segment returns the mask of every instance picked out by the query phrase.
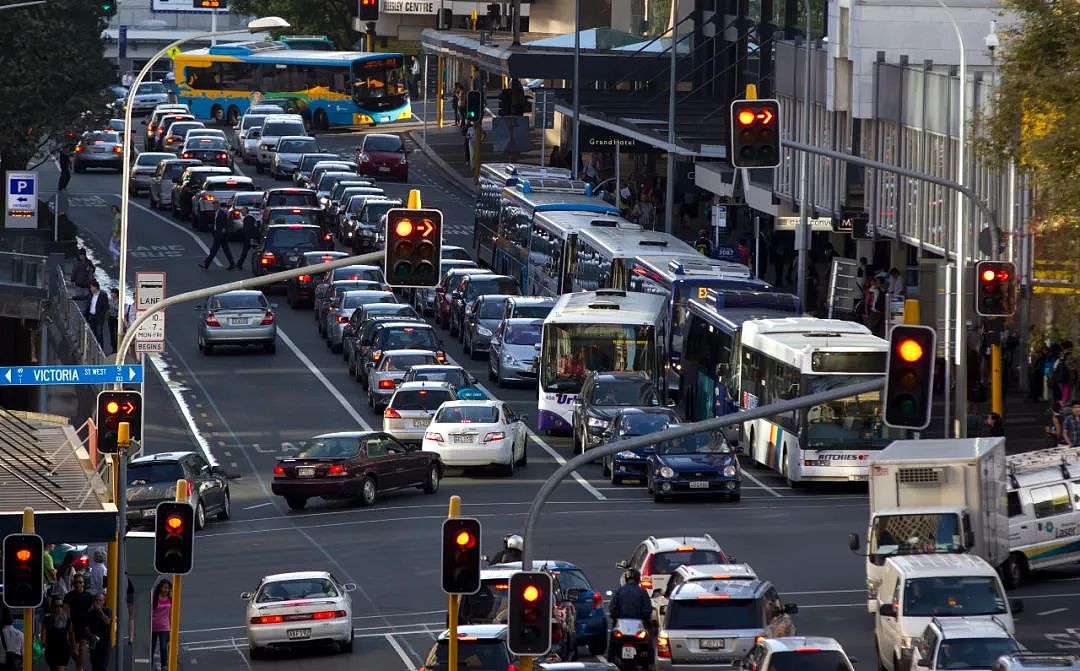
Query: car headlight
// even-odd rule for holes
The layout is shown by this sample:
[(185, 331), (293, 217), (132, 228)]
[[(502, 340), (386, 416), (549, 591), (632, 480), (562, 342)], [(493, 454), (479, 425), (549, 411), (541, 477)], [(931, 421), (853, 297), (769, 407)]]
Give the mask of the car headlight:
[(634, 451), (628, 450), (617, 452), (615, 456), (621, 459), (637, 459), (640, 457)]
[(669, 466), (662, 466), (659, 472), (660, 476), (664, 478), (673, 478), (675, 475), (675, 471)]
[(481, 325), (477, 325), (476, 329), (478, 333), (482, 336), (486, 337), (490, 337), (492, 334), (491, 330)]
[(510, 354), (508, 353), (503, 355), (503, 360), (504, 364), (511, 366), (516, 366), (519, 362)]
[(599, 428), (603, 428), (609, 426), (609, 421), (605, 419), (601, 418), (593, 417), (589, 417), (587, 421), (590, 427)]
[(723, 470), (723, 475), (727, 477), (734, 477), (737, 472), (737, 468), (733, 465), (727, 465)]

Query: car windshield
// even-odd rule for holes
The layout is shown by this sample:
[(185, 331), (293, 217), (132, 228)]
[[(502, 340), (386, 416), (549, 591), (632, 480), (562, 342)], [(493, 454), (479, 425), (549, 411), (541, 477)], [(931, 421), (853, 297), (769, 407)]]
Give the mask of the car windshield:
[(593, 392), (593, 404), (600, 406), (659, 406), (659, 400), (655, 386), (652, 382), (647, 380), (619, 379), (615, 380), (599, 380)]
[(471, 624), (485, 624), (497, 622), (502, 618), (505, 622), (506, 607), (508, 599), (508, 582), (505, 578), (494, 582), (490, 581), (482, 582), (480, 589), (477, 593), (463, 596), (460, 612), (465, 622)]
[(516, 295), (519, 293), (517, 282), (511, 278), (498, 278), (496, 279), (478, 280), (470, 281), (465, 298), (467, 303), (472, 300), (481, 295), (495, 294), (507, 294)]
[(298, 227), (294, 228), (284, 228), (272, 229), (268, 235), (267, 246), (281, 247), (314, 248), (318, 246), (318, 233), (315, 229)]
[(85, 141), (91, 143), (98, 142), (118, 144), (119, 142), (119, 137), (117, 133), (104, 131), (95, 131), (86, 134)]
[(1007, 613), (1006, 600), (999, 587), (998, 579), (990, 576), (949, 576), (945, 577), (914, 578), (905, 580), (902, 612), (909, 617), (954, 616), (973, 616), (1003, 614)]
[(387, 358), (383, 364), (381, 370), (388, 371), (406, 371), (413, 366), (420, 365), (433, 365), (438, 363), (437, 359), (432, 355), (409, 354), (407, 355), (395, 355)]
[(514, 307), (512, 315), (515, 318), (532, 318), (541, 319), (546, 318), (552, 309), (553, 305), (520, 305)]
[(277, 225), (299, 224), (304, 225), (318, 225), (318, 215), (316, 211), (305, 210), (295, 211), (285, 210), (272, 212), (270, 216), (270, 224)]
[(657, 453), (674, 455), (685, 454), (733, 454), (732, 448), (727, 444), (722, 435), (717, 433), (705, 432), (662, 441), (655, 445)]
[(680, 599), (669, 602), (666, 629), (696, 629), (711, 630), (758, 629), (762, 627), (761, 608), (756, 599), (719, 599), (685, 600)]
[(266, 115), (253, 115), (249, 114), (244, 116), (241, 125), (241, 130), (248, 130), (252, 128), (261, 127)]
[(156, 165), (167, 158), (163, 156), (144, 153), (139, 156), (136, 161), (136, 165), (141, 166), (147, 166)]
[(254, 207), (258, 208), (261, 206), (262, 196), (261, 194), (246, 194), (242, 195), (237, 195), (234, 200), (234, 206)]
[(312, 139), (310, 140), (287, 140), (279, 143), (278, 151), (282, 153), (300, 153), (309, 152), (318, 148), (316, 141)]
[(175, 484), (176, 480), (186, 478), (180, 464), (176, 462), (154, 462), (152, 463), (130, 463), (127, 472), (127, 480), (128, 486), (139, 486), (157, 483), (166, 483)]
[(964, 551), (958, 524), (959, 511), (953, 512), (888, 515), (879, 515), (874, 517), (870, 531), (869, 552), (876, 556), (931, 553), (954, 553)]
[(481, 319), (500, 319), (504, 311), (505, 303), (505, 299), (498, 300), (492, 300), (484, 301), (480, 308), (478, 316)]
[[(406, 390), (398, 391), (392, 399), (391, 406), (397, 411), (419, 410), (434, 411), (443, 403), (454, 399), (448, 391), (441, 389), (419, 389), (415, 390)], [(423, 363), (431, 363), (427, 361)]]
[(406, 326), (408, 327), (391, 327), (386, 330), (382, 340), (384, 349), (439, 349), (433, 330), (429, 328)]
[(430, 368), (418, 370), (415, 369), (408, 377), (409, 381), (421, 381), (446, 382), (459, 389), (469, 386), (468, 382), (462, 369), (449, 366), (439, 366), (439, 370)]
[(280, 206), (291, 207), (316, 206), (318, 201), (316, 196), (313, 192), (305, 190), (297, 190), (295, 191), (272, 191), (267, 195), (266, 202), (266, 207), (276, 207)]
[[(510, 667), (510, 661), (506, 646), (500, 639), (482, 639), (472, 640), (458, 639), (458, 664), (459, 670), (464, 669), (504, 669)], [(440, 640), (436, 645), (425, 664), (425, 668), (433, 671), (446, 669), (448, 664), (448, 641)]]
[(298, 167), (301, 172), (309, 171), (312, 170), (317, 163), (327, 160), (328, 156), (324, 154), (309, 154), (302, 157)]
[(263, 309), (268, 307), (267, 299), (261, 294), (255, 293), (243, 293), (241, 294), (232, 294), (220, 295), (213, 298), (210, 303), (211, 309), (216, 310), (243, 309)]
[(986, 669), (994, 667), (997, 659), (1002, 656), (1013, 654), (1020, 651), (1015, 641), (1010, 638), (975, 638), (971, 639), (949, 639), (942, 642), (939, 649), (936, 669)]
[(136, 92), (137, 95), (154, 94), (167, 94), (168, 92), (165, 86), (159, 82), (149, 82), (145, 83), (141, 83)]
[(195, 137), (187, 143), (187, 150), (205, 150), (224, 151), (228, 148), (225, 140), (215, 137)]
[(180, 176), (189, 167), (190, 163), (178, 163), (170, 164), (167, 168), (164, 176), (169, 179), (174, 179)]
[(372, 136), (367, 138), (363, 146), (365, 151), (392, 152), (402, 152), (403, 148), (400, 138), (392, 136)]
[(364, 294), (346, 294), (343, 298), (342, 307), (346, 309), (354, 309), (362, 305), (380, 301), (391, 303), (395, 303), (397, 298), (391, 293), (386, 293), (380, 292), (376, 294), (362, 293)]
[(678, 424), (678, 420), (667, 414), (634, 413), (623, 415), (618, 427), (619, 436), (636, 436), (645, 435), (665, 429), (672, 425)]
[(680, 550), (658, 553), (652, 556), (651, 569), (652, 574), (672, 574), (679, 566), (688, 565), (717, 564), (726, 562), (726, 557), (719, 551), (708, 549), (695, 549), (691, 550)]
[(255, 603), (267, 603), (305, 599), (326, 598), (335, 598), (339, 596), (339, 591), (331, 580), (323, 578), (308, 578), (304, 579), (282, 580), (263, 584), (255, 598)]
[(564, 569), (560, 570), (551, 570), (551, 572), (558, 580), (562, 588), (567, 591), (575, 589), (585, 591), (590, 591), (593, 589), (583, 572), (579, 569)]
[(538, 322), (537, 324), (521, 325), (513, 325), (508, 328), (504, 339), (507, 344), (520, 345), (534, 345), (540, 343), (541, 333), (541, 326)]
[(169, 132), (173, 137), (186, 135), (186, 132), (196, 128), (201, 128), (204, 126), (199, 122), (179, 122), (172, 125)]
[[(835, 650), (817, 650), (813, 651), (785, 651), (773, 653), (769, 659), (768, 671), (847, 671), (851, 668), (846, 657), (842, 652)], [(983, 666), (988, 669), (992, 664), (995, 658)], [(942, 667), (939, 663), (938, 668), (969, 668), (967, 667)]]
[(272, 121), (269, 123), (264, 123), (262, 134), (265, 137), (278, 137), (290, 135), (304, 135), (305, 129), (302, 122), (280, 122)]
[(459, 406), (445, 407), (440, 409), (433, 422), (450, 424), (487, 423), (494, 423), (498, 421), (498, 409), (493, 406)]
[(297, 458), (306, 459), (329, 458), (342, 458), (349, 457), (357, 453), (360, 438), (355, 437), (330, 437), (317, 439), (307, 445), (304, 450), (298, 453)]
[(364, 222), (371, 224), (375, 224), (387, 213), (389, 209), (396, 207), (401, 207), (400, 203), (367, 203), (361, 218)]

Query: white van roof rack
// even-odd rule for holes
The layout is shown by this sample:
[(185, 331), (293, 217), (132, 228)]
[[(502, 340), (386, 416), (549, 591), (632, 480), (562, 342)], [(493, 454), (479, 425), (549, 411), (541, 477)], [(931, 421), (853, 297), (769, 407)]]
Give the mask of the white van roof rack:
[(1051, 468), (1060, 466), (1064, 479), (1073, 477), (1069, 471), (1069, 467), (1080, 468), (1080, 445), (1069, 447), (1063, 446), (1044, 449), (1030, 452), (1011, 455), (1007, 457), (1007, 467), (1011, 475), (1021, 472)]

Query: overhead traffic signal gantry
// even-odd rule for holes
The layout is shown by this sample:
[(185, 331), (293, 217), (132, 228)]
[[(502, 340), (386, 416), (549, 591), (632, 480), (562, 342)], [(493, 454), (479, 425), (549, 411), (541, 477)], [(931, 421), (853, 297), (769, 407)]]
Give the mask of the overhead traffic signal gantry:
[(168, 501), (158, 504), (156, 510), (154, 556), (156, 570), (163, 574), (188, 574), (192, 567), (195, 524), (193, 507), (190, 503), (182, 501)]
[(553, 585), (551, 575), (545, 572), (535, 571), (522, 571), (512, 575), (509, 582), (508, 633), (507, 643), (510, 651), (518, 655), (539, 656), (547, 653), (552, 644), (552, 595)]
[(119, 449), (119, 424), (127, 421), (130, 431), (130, 440), (141, 440), (141, 434), (143, 411), (143, 397), (140, 391), (118, 390), (106, 390), (99, 393), (97, 399), (97, 450), (102, 453), (116, 453)]
[(2, 550), (3, 554), (3, 603), (10, 608), (36, 608), (40, 606), (43, 598), (43, 539), (39, 535), (28, 533), (14, 533), (4, 537)]
[(884, 404), (884, 423), (890, 427), (923, 430), (930, 424), (932, 395), (934, 383), (934, 363), (936, 355), (936, 333), (931, 327), (917, 325), (895, 325), (890, 333), (883, 406)]
[(1017, 280), (1015, 263), (1001, 261), (980, 261), (975, 264), (976, 282), (976, 311), (980, 316), (993, 317), (1004, 317), (1013, 315), (1015, 311), (1017, 288)]
[(774, 168), (780, 164), (779, 101), (774, 99), (737, 99), (731, 103), (731, 163), (735, 168)]
[(388, 211), (385, 235), (385, 277), (388, 284), (395, 288), (433, 288), (438, 284), (441, 254), (443, 216), (440, 210), (421, 208), (395, 208)]
[(481, 566), (480, 534), (481, 530), (480, 522), (473, 518), (449, 518), (442, 523), (442, 554), (441, 558), (442, 572), (442, 590), (448, 594), (474, 594), (479, 591)]

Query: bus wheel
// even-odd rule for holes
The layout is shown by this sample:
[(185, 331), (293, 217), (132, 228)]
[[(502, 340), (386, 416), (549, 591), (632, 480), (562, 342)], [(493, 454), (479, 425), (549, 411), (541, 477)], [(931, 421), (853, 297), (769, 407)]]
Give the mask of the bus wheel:
[(316, 130), (324, 131), (328, 129), (329, 125), (326, 113), (323, 109), (317, 109), (314, 114), (313, 119), (313, 124)]
[(219, 105), (214, 105), (211, 110), (211, 118), (216, 122), (220, 124), (223, 122), (225, 116), (224, 111)]
[(227, 119), (227, 124), (231, 127), (237, 125), (240, 116), (238, 108), (234, 106), (230, 106), (228, 110)]

